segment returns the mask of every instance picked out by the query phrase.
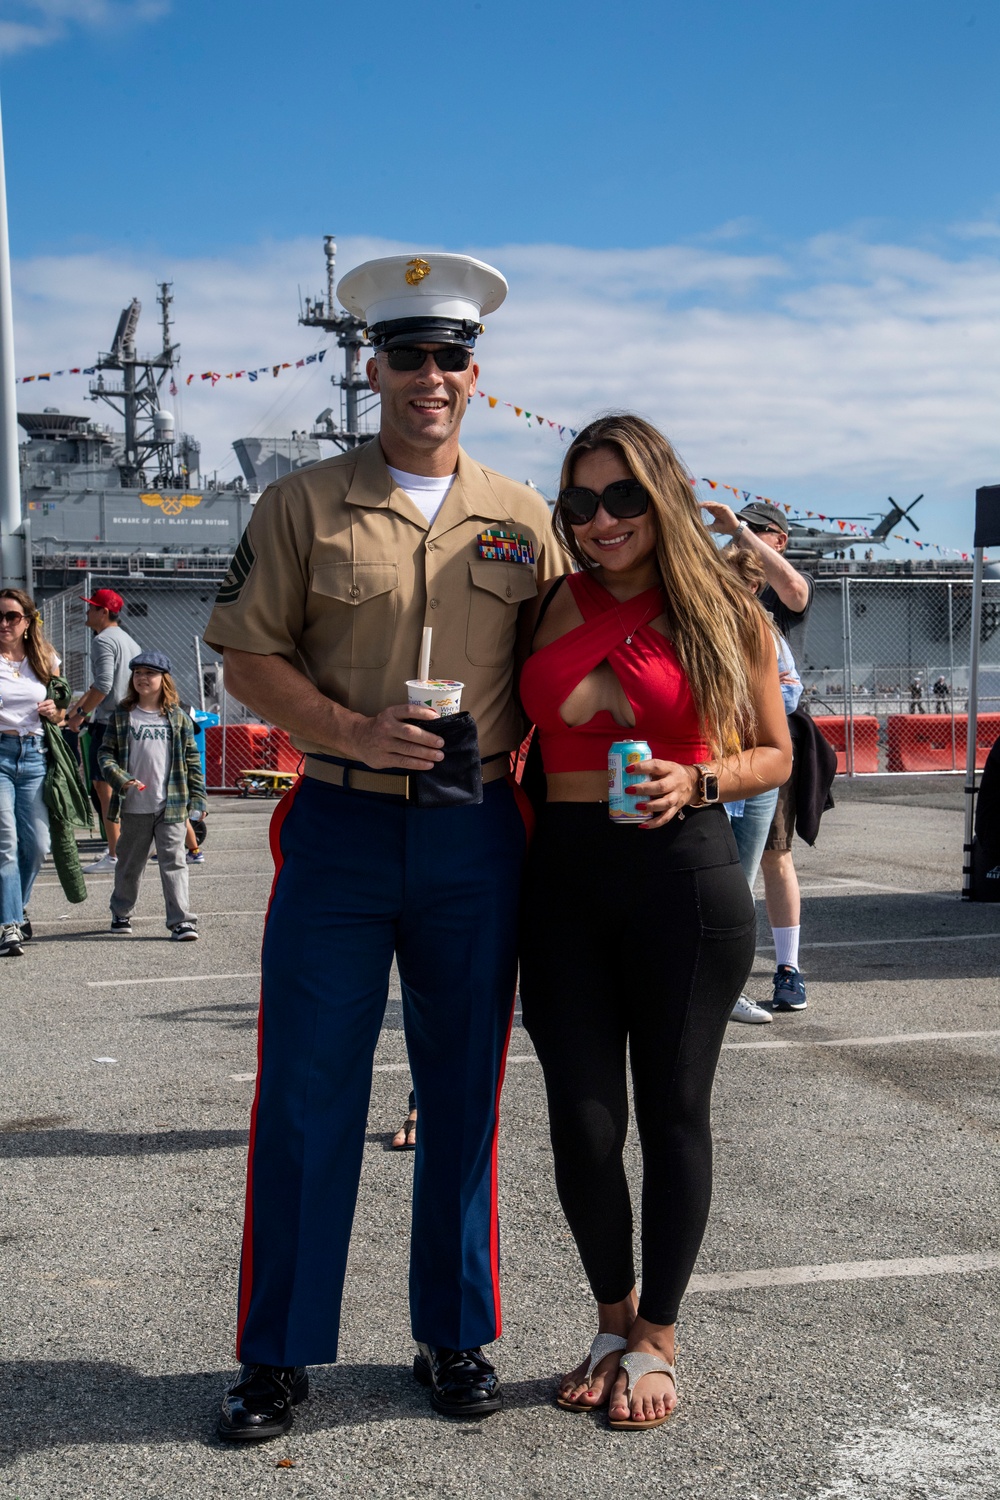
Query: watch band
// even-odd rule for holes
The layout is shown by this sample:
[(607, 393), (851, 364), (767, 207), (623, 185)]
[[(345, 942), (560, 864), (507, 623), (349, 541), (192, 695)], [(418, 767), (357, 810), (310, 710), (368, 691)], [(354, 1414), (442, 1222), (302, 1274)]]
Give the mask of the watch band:
[[(712, 770), (711, 766), (703, 763), (697, 763), (694, 767), (698, 774), (698, 801), (689, 805), (696, 807), (702, 807), (716, 804), (720, 799), (720, 792), (718, 774)], [(714, 795), (707, 794), (714, 789)]]

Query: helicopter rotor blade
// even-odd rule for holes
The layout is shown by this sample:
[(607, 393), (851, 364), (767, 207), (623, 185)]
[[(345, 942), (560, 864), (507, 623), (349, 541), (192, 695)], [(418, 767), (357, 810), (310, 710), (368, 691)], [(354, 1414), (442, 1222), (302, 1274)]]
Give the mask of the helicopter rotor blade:
[(923, 493), (920, 493), (907, 509), (902, 512), (901, 519), (906, 519), (915, 531), (920, 531), (919, 527), (910, 514), (912, 510), (920, 500), (924, 498)]

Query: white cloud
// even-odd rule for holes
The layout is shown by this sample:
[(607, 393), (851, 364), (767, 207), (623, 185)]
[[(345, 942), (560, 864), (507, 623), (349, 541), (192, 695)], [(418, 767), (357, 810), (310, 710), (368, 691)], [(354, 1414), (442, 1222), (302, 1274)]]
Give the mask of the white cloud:
[(156, 20), (169, 10), (169, 0), (7, 0), (8, 17), (0, 21), (0, 55), (9, 55), (25, 50), (58, 42), (68, 35), (72, 27), (105, 28)]
[[(783, 256), (742, 255), (719, 244), (594, 252), (559, 246), (466, 247), (505, 269), (512, 292), (481, 341), (482, 389), (502, 399), (496, 410), (475, 399), (466, 423), (465, 444), (485, 461), (553, 492), (563, 448), (549, 426), (514, 418), (504, 399), (574, 428), (607, 407), (639, 409), (669, 433), (694, 471), (800, 507), (854, 515), (877, 512), (889, 492), (904, 501), (926, 492), (917, 516), (923, 539), (968, 548), (975, 486), (1000, 479), (1000, 258), (982, 243), (932, 251), (838, 235), (787, 248)], [(140, 344), (157, 346), (155, 278), (171, 276), (185, 373), (212, 368), (223, 373), (301, 356), (317, 347), (315, 332), (297, 327), (296, 289), (321, 291), (325, 264), (319, 237), (235, 250), (212, 258), (141, 262), (116, 254), (40, 258), (14, 267), (18, 373), (88, 362), (112, 337), (119, 310), (136, 293), (145, 305)], [(183, 385), (175, 406), (178, 423), (202, 438), (205, 467), (235, 473), (231, 439), (254, 432), (280, 436), (307, 426), (333, 399), (328, 376), (342, 357), (334, 347), (323, 366), (259, 379)], [(87, 383), (70, 379), (18, 390), (24, 404), (78, 407)], [(352, 237), (341, 242), (338, 263), (343, 270), (372, 255), (415, 247)]]

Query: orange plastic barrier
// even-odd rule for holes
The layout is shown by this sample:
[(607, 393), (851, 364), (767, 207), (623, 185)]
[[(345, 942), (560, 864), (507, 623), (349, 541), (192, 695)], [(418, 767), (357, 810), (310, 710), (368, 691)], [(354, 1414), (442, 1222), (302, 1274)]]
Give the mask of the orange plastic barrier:
[[(952, 731), (952, 715), (897, 714), (889, 716), (887, 722), (887, 768), (890, 772), (948, 770), (964, 770), (967, 751), (967, 715), (954, 715), (954, 749)], [(982, 769), (992, 744), (1000, 737), (1000, 713), (986, 713), (977, 717), (976, 767)]]
[(287, 773), (299, 772), (304, 753), (292, 746), (287, 731), (279, 728), (272, 728), (270, 732), (270, 752), (272, 768), (276, 771)]
[[(267, 725), (245, 724), (228, 726), (209, 726), (205, 729), (206, 743), (206, 779), (208, 787), (237, 787), (242, 771), (250, 769), (273, 769), (270, 744), (271, 731)], [(226, 758), (225, 783), (223, 779), (222, 753), (223, 734), (225, 734)]]
[[(878, 772), (878, 736), (879, 722), (875, 716), (855, 715), (853, 719), (854, 732), (853, 737), (854, 750), (853, 763), (854, 772), (861, 774)], [(813, 722), (837, 754), (837, 773), (844, 774), (847, 770), (847, 739), (849, 719), (845, 716), (814, 715)]]

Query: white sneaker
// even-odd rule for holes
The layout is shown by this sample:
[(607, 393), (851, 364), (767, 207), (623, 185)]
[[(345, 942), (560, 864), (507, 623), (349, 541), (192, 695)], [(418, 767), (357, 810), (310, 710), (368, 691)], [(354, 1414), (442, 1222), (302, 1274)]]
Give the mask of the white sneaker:
[(117, 857), (106, 853), (94, 861), (81, 867), (84, 874), (92, 874), (110, 872), (114, 872), (117, 865)]
[(773, 1018), (770, 1012), (752, 1001), (745, 995), (741, 994), (737, 1000), (730, 1015), (730, 1021), (752, 1024), (770, 1024)]

